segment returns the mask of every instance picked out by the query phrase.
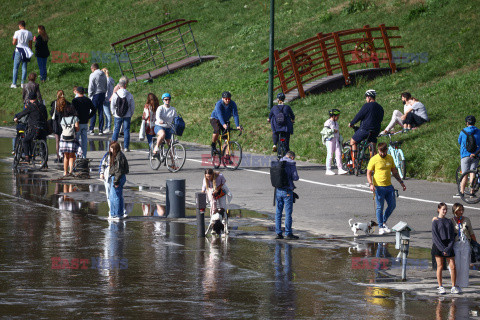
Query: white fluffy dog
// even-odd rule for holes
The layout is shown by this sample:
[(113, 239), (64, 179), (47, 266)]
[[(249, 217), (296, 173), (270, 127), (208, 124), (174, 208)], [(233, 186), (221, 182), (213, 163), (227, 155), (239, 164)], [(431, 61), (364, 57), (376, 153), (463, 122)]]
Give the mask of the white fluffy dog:
[(374, 221), (373, 220), (367, 223), (365, 223), (357, 222), (352, 224), (353, 219), (350, 219), (349, 222), (350, 227), (354, 234), (354, 236), (358, 236), (357, 232), (360, 231), (364, 231), (367, 236), (372, 232), (373, 232), (373, 228), (374, 226), (378, 226), (378, 224)]
[(205, 234), (205, 237), (211, 231), (213, 235), (214, 233), (220, 236), (222, 232), (224, 235), (228, 235), (229, 231), (228, 230), (228, 213), (222, 208), (218, 208), (215, 212), (215, 213), (211, 215), (210, 222), (210, 223)]

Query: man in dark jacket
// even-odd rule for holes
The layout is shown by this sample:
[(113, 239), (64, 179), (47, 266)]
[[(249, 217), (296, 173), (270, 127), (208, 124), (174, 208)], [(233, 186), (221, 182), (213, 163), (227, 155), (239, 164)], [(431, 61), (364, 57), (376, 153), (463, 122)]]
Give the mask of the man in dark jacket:
[(28, 163), (29, 160), (32, 153), (31, 147), (31, 143), (33, 139), (38, 138), (43, 138), (45, 134), (45, 130), (47, 125), (46, 121), (47, 117), (47, 112), (46, 108), (43, 104), (39, 103), (37, 99), (37, 95), (35, 91), (31, 91), (28, 96), (28, 100), (27, 106), (24, 110), (19, 113), (15, 115), (14, 121), (16, 122), (24, 116), (28, 115), (28, 128), (25, 137), (23, 141), (23, 150), (26, 156), (25, 158)]
[[(295, 118), (294, 114), (290, 106), (284, 104), (285, 96), (282, 92), (277, 95), (278, 105), (272, 107), (269, 116), (267, 120), (271, 124), (273, 145), (273, 152), (277, 152), (277, 145), (279, 138), (279, 133), (283, 132), (285, 137), (286, 151), (290, 151), (289, 146), (290, 135), (293, 134), (293, 126)], [(283, 123), (279, 123), (278, 119), (283, 119)]]
[(79, 121), (79, 129), (78, 134), (80, 138), (80, 145), (82, 152), (83, 157), (86, 158), (87, 156), (87, 140), (88, 120), (95, 114), (96, 110), (91, 100), (84, 96), (84, 87), (77, 87), (75, 93), (76, 91), (76, 97), (72, 100), (72, 104), (76, 110)]
[(280, 160), (286, 162), (285, 170), (288, 178), (288, 184), (285, 188), (276, 188), (276, 208), (275, 223), (276, 239), (283, 239), (281, 226), (283, 209), (285, 208), (285, 231), (286, 235), (285, 239), (290, 240), (295, 240), (300, 237), (293, 235), (292, 228), (292, 218), (294, 194), (293, 189), (294, 191), (295, 186), (293, 182), (299, 180), (295, 160), (294, 162), (295, 154), (293, 151), (288, 151), (286, 155)]
[(384, 115), (384, 110), (382, 106), (376, 102), (376, 91), (371, 89), (366, 91), (365, 96), (366, 102), (354, 118), (349, 124), (349, 127), (353, 127), (358, 121), (362, 121), (360, 127), (352, 137), (350, 142), (354, 158), (356, 158), (357, 144), (363, 140), (368, 138), (368, 142), (374, 143), (373, 152), (375, 152), (376, 148), (377, 137), (380, 132), (380, 128)]

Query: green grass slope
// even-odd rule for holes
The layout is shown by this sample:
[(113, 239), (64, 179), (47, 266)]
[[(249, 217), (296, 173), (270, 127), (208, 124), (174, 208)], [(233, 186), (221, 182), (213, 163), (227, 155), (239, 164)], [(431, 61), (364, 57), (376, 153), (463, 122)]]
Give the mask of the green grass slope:
[[(323, 163), (326, 155), (319, 133), (330, 108), (340, 108), (343, 112), (340, 119), (341, 133), (348, 138), (354, 132), (346, 126), (363, 104), (363, 94), (367, 88), (375, 88), (379, 95), (377, 101), (385, 108), (386, 116), (382, 127), (387, 124), (394, 109), (403, 109), (398, 95), (404, 91), (409, 91), (426, 105), (432, 121), (421, 129), (406, 135), (403, 149), (406, 154), (408, 175), (432, 180), (453, 181), (459, 151), (456, 141), (466, 115), (473, 114), (479, 117), (480, 52), (476, 41), (480, 31), (479, 18), (480, 2), (465, 0), (400, 0), (358, 1), (276, 0), (276, 48), (280, 49), (320, 32), (328, 32), (384, 23), (389, 26), (400, 26), (402, 51), (411, 53), (428, 52), (428, 63), (399, 64), (404, 69), (396, 74), (378, 78), (372, 81), (361, 81), (347, 88), (294, 101), (291, 105), (297, 117), (295, 133), (292, 139), (292, 149), (299, 155), (299, 159)], [(202, 55), (217, 55), (218, 59), (156, 79), (152, 84), (132, 83), (129, 88), (135, 98), (137, 106), (134, 123), (138, 124), (147, 94), (153, 92), (159, 95), (167, 91), (173, 94), (172, 104), (182, 112), (187, 123), (187, 130), (182, 139), (208, 144), (211, 136), (209, 116), (222, 91), (230, 90), (239, 107), (240, 118), (247, 132), (240, 138), (245, 150), (269, 154), (271, 146), (270, 128), (267, 122), (267, 76), (259, 62), (268, 56), (269, 0), (203, 0), (138, 1), (26, 0), (13, 2), (2, 0), (2, 14), (0, 18), (0, 84), (0, 106), (3, 120), (10, 120), (12, 114), (21, 108), (21, 89), (10, 89), (12, 74), (12, 49), (11, 40), (19, 19), (27, 20), (27, 30), (35, 31), (38, 24), (44, 24), (50, 37), (50, 51), (59, 50), (66, 53), (100, 51), (111, 52), (110, 43), (174, 19), (196, 19), (193, 30)], [(88, 85), (89, 64), (56, 64), (48, 63), (48, 81), (40, 87), (48, 102), (53, 100), (57, 89), (63, 89), (70, 94), (73, 85)], [(109, 68), (113, 77), (118, 80), (120, 73), (116, 63), (100, 65)], [(38, 71), (36, 61), (29, 64), (29, 71)]]

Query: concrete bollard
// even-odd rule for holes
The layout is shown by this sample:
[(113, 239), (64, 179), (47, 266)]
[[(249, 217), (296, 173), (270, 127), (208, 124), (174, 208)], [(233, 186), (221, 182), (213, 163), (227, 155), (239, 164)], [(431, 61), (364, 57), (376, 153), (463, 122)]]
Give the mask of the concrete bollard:
[(168, 217), (175, 218), (185, 218), (185, 179), (167, 179), (166, 182), (166, 213)]
[(196, 203), (196, 209), (197, 231), (197, 235), (200, 239), (200, 237), (205, 237), (205, 221), (204, 217), (206, 205), (206, 194), (201, 192), (197, 192), (195, 195)]

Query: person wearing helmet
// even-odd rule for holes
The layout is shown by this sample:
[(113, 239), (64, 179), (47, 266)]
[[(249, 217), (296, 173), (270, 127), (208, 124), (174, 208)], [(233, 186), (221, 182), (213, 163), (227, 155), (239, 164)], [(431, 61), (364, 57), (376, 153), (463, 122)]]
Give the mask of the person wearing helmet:
[(163, 105), (159, 106), (156, 111), (156, 118), (154, 131), (157, 136), (157, 142), (154, 148), (154, 154), (158, 153), (161, 142), (162, 144), (166, 140), (167, 144), (169, 144), (173, 132), (171, 126), (175, 117), (177, 116), (176, 108), (170, 105), (171, 99), (171, 95), (168, 93), (164, 93), (162, 96)]
[(341, 138), (339, 132), (339, 128), (338, 121), (340, 114), (340, 110), (336, 109), (331, 109), (329, 112), (329, 119), (324, 123), (324, 127), (321, 132), (322, 136), (322, 143), (326, 146), (327, 150), (326, 165), (326, 175), (336, 175), (331, 169), (331, 165), (333, 154), (334, 152), (339, 175), (345, 174), (348, 172), (343, 169), (342, 165), (341, 142)]
[(236, 103), (231, 99), (231, 93), (227, 91), (222, 92), (222, 97), (215, 105), (215, 107), (211, 114), (210, 121), (213, 131), (212, 139), (211, 143), (212, 151), (216, 151), (216, 143), (223, 128), (225, 130), (227, 129), (230, 118), (233, 116), (237, 129), (241, 129), (240, 125), (238, 112)]
[[(461, 169), (463, 173), (469, 170), (476, 170), (479, 162), (479, 160), (476, 156), (480, 153), (480, 130), (475, 127), (476, 119), (473, 115), (470, 115), (465, 118), (466, 126), (460, 133), (458, 139), (458, 143), (460, 147)], [(468, 179), (463, 179), (460, 184), (460, 193), (464, 193), (465, 186)], [(471, 173), (470, 177), (470, 181), (473, 181), (475, 175)], [(460, 194), (456, 194), (455, 197), (460, 197)], [(476, 145), (473, 145), (473, 139)]]
[(290, 135), (293, 134), (293, 125), (295, 120), (295, 116), (290, 106), (284, 104), (285, 98), (284, 93), (280, 92), (277, 96), (278, 105), (273, 106), (268, 117), (267, 121), (271, 124), (273, 145), (272, 151), (277, 152), (277, 145), (279, 138), (280, 132), (283, 132), (285, 137), (285, 142), (286, 148), (285, 152), (289, 151), (289, 145)]
[(352, 147), (353, 157), (356, 158), (357, 144), (368, 137), (368, 142), (374, 143), (373, 150), (376, 150), (377, 135), (379, 135), (381, 128), (380, 128), (384, 115), (384, 110), (382, 106), (376, 102), (376, 94), (375, 90), (371, 89), (366, 91), (365, 96), (366, 103), (362, 107), (361, 109), (349, 124), (349, 127), (353, 127), (358, 121), (361, 121), (360, 127), (351, 138), (350, 143)]

